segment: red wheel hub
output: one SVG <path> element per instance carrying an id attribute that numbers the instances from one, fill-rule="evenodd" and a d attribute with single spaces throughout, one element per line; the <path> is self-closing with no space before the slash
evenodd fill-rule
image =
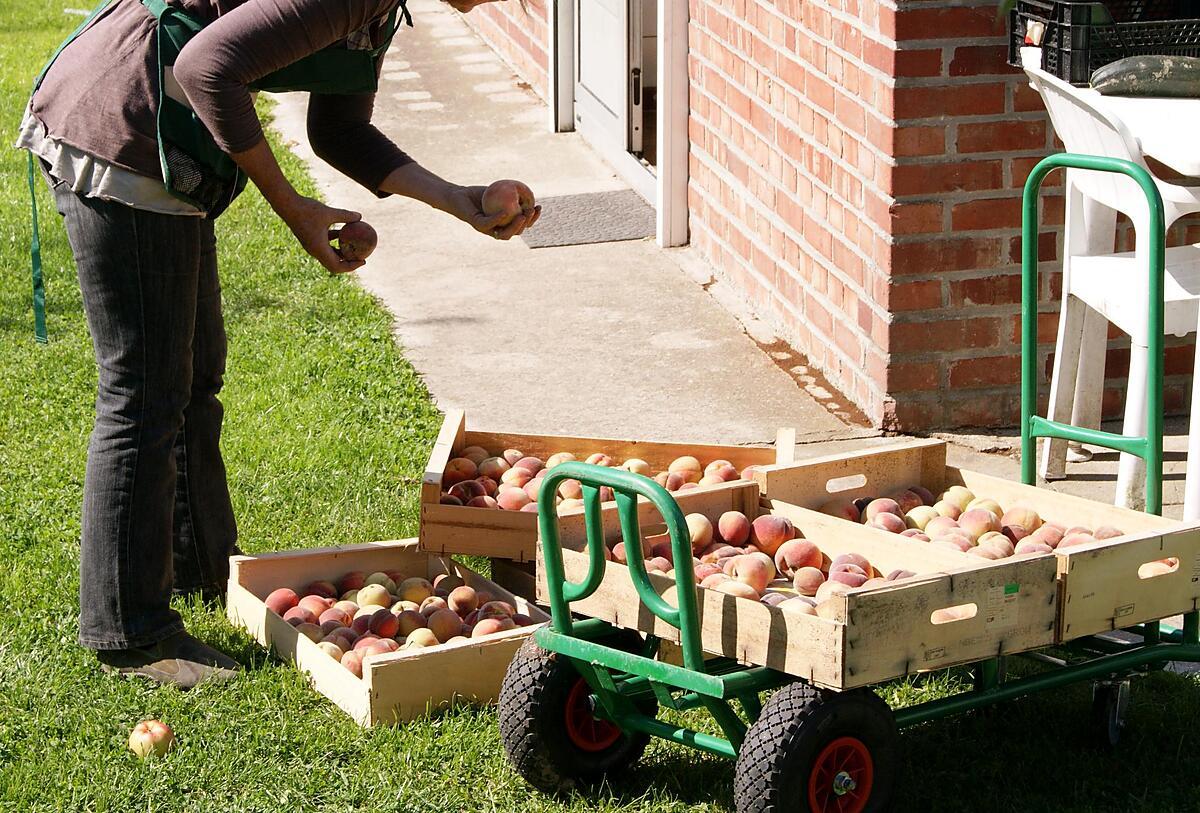
<path id="1" fill-rule="evenodd" d="M 612 722 L 595 717 L 590 697 L 592 692 L 586 681 L 581 677 L 572 688 L 567 697 L 565 709 L 565 719 L 567 735 L 573 745 L 585 752 L 593 753 L 602 751 L 614 745 L 621 738 L 621 730 Z"/>
<path id="2" fill-rule="evenodd" d="M 816 813 L 862 813 L 871 795 L 874 771 L 873 760 L 868 749 L 859 739 L 847 736 L 837 738 L 826 745 L 814 761 L 808 784 L 808 799 L 810 808 Z"/>

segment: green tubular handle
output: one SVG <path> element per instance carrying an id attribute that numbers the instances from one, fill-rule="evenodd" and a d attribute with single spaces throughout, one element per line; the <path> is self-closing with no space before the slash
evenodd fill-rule
<path id="1" fill-rule="evenodd" d="M 1024 186 L 1022 237 L 1022 312 L 1021 419 L 1022 481 L 1029 486 L 1036 483 L 1035 438 L 1059 438 L 1097 445 L 1134 455 L 1147 463 L 1146 512 L 1161 515 L 1163 464 L 1163 411 L 1162 406 L 1164 323 L 1165 218 L 1161 196 L 1150 174 L 1143 168 L 1129 161 L 1109 157 L 1063 153 L 1048 156 L 1033 168 Z M 1139 185 L 1149 205 L 1148 357 L 1147 372 L 1147 424 L 1145 436 L 1135 437 L 1073 426 L 1035 415 L 1037 404 L 1037 290 L 1038 264 L 1037 238 L 1039 227 L 1037 203 L 1042 182 L 1049 172 L 1058 168 L 1071 168 L 1124 174 Z"/>
<path id="2" fill-rule="evenodd" d="M 690 537 L 683 514 L 675 500 L 663 487 L 646 477 L 622 470 L 579 462 L 566 462 L 554 467 L 546 476 L 539 493 L 539 525 L 553 629 L 562 634 L 573 635 L 569 604 L 592 595 L 600 585 L 606 564 L 599 489 L 605 485 L 613 489 L 631 577 L 640 600 L 655 616 L 680 630 L 684 663 L 688 668 L 702 671 L 704 662 L 700 642 L 697 602 Z M 677 584 L 677 607 L 668 603 L 651 586 L 644 563 L 637 507 L 638 496 L 646 498 L 657 508 L 670 532 Z M 587 575 L 581 583 L 568 582 L 565 575 L 554 496 L 560 484 L 571 478 L 582 483 L 589 563 Z M 692 589 L 678 589 L 678 585 L 688 585 Z"/>

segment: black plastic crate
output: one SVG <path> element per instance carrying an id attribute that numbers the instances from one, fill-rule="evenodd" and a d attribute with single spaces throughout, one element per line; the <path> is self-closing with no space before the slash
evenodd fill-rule
<path id="1" fill-rule="evenodd" d="M 1105 2 L 1072 2 L 1068 0 L 1017 0 L 1016 6 L 1010 11 L 1009 64 L 1020 66 L 1020 54 L 1030 22 L 1040 22 L 1045 26 L 1041 43 L 1043 70 L 1076 85 L 1087 85 L 1091 74 L 1098 68 L 1129 56 L 1143 55 L 1200 56 L 1200 0 L 1109 0 Z"/>

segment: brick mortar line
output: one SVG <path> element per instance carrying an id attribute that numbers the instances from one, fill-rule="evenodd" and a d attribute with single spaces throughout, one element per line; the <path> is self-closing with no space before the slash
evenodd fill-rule
<path id="1" fill-rule="evenodd" d="M 789 224 L 779 216 L 777 212 L 768 207 L 752 195 L 747 195 L 746 199 L 754 210 L 780 230 L 794 237 L 798 245 L 824 268 L 855 292 L 861 300 L 869 302 L 873 300 L 869 292 L 850 279 L 807 240 L 800 227 Z M 812 211 L 810 206 L 797 198 L 786 196 L 802 209 L 816 222 L 824 227 L 829 234 L 863 262 L 866 270 L 882 276 L 883 272 L 872 257 L 868 257 L 857 247 L 849 243 L 843 234 L 825 219 Z M 732 189 L 745 188 L 727 169 L 719 164 L 714 157 L 705 152 L 695 151 L 694 155 Z M 767 255 L 786 266 L 787 262 L 771 253 Z M 859 221 L 871 225 L 866 219 Z M 739 149 L 727 145 L 727 149 Z"/>

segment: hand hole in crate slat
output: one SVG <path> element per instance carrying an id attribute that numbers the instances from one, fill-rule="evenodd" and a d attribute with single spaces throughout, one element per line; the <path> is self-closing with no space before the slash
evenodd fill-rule
<path id="1" fill-rule="evenodd" d="M 834 495 L 863 488 L 867 485 L 867 477 L 863 474 L 855 474 L 834 478 L 827 481 L 826 486 L 826 490 L 829 494 Z"/>
<path id="2" fill-rule="evenodd" d="M 963 604 L 936 610 L 931 613 L 930 622 L 936 625 L 941 625 L 968 620 L 976 616 L 978 612 L 978 606 L 974 603 Z"/>
<path id="3" fill-rule="evenodd" d="M 1164 559 L 1151 561 L 1143 564 L 1138 568 L 1138 578 L 1144 580 L 1169 575 L 1178 571 L 1180 566 L 1180 560 L 1175 557 L 1169 557 Z"/>

